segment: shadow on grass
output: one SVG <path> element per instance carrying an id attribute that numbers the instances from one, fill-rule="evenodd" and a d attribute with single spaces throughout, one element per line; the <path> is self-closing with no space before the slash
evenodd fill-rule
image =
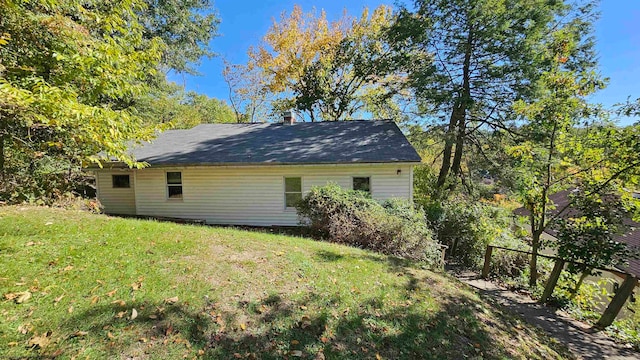
<path id="1" fill-rule="evenodd" d="M 378 353 L 382 358 L 399 359 L 483 358 L 492 359 L 520 357 L 522 351 L 529 357 L 546 358 L 550 356 L 541 343 L 566 356 L 565 351 L 547 338 L 519 325 L 515 319 L 493 308 L 491 316 L 487 315 L 486 304 L 466 294 L 436 290 L 430 278 L 417 278 L 410 263 L 400 259 L 364 255 L 370 260 L 384 262 L 389 272 L 406 278 L 392 290 L 401 296 L 392 301 L 384 295 L 370 297 L 362 296 L 348 301 L 332 294 L 311 292 L 297 296 L 275 293 L 251 300 L 209 302 L 198 306 L 179 303 L 172 305 L 150 302 L 140 302 L 122 307 L 115 304 L 97 305 L 86 311 L 74 314 L 60 328 L 67 335 L 62 346 L 75 349 L 85 346 L 83 340 L 103 353 L 113 357 L 145 357 L 145 351 L 151 351 L 151 357 L 181 357 L 185 351 L 190 351 L 190 359 L 200 351 L 204 358 L 217 359 L 241 358 L 278 359 L 286 358 L 367 359 L 375 358 Z M 327 262 L 341 261 L 343 255 L 326 251 L 316 254 Z M 531 348 L 514 352 L 511 348 L 525 347 L 528 342 Z M 86 338 L 74 335 L 78 330 L 87 332 Z M 139 313 L 135 319 L 130 319 L 133 308 Z"/>

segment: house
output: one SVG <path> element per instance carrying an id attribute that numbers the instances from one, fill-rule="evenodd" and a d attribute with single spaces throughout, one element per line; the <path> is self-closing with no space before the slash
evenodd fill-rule
<path id="1" fill-rule="evenodd" d="M 130 149 L 137 161 L 149 163 L 148 168 L 132 169 L 119 162 L 106 163 L 102 169 L 93 169 L 96 179 L 97 195 L 106 213 L 205 220 L 209 224 L 222 224 L 268 226 L 296 226 L 299 221 L 294 205 L 311 187 L 334 182 L 345 188 L 366 191 L 375 199 L 403 198 L 412 199 L 413 181 L 413 166 L 421 161 L 420 157 L 393 121 L 345 121 L 310 123 L 296 122 L 289 116 L 283 123 L 223 124 L 203 124 L 187 130 L 169 130 L 159 135 L 154 141 Z"/>
<path id="2" fill-rule="evenodd" d="M 613 240 L 621 243 L 625 243 L 630 249 L 635 249 L 640 251 L 640 223 L 634 221 L 630 218 L 624 218 L 623 223 L 625 230 L 621 233 L 613 236 Z M 570 189 L 557 192 L 549 196 L 549 200 L 554 204 L 555 208 L 550 211 L 551 214 L 556 214 L 558 210 L 566 207 L 571 202 L 570 193 L 576 189 Z M 626 272 L 640 278 L 640 259 L 629 259 L 626 265 L 619 265 L 615 267 L 621 271 Z M 556 241 L 557 231 L 550 227 L 545 232 L 547 236 L 545 236 L 546 240 Z M 561 217 L 566 219 L 576 215 L 578 211 L 572 207 L 568 207 Z M 513 210 L 514 214 L 521 216 L 529 216 L 529 211 L 523 207 Z"/>

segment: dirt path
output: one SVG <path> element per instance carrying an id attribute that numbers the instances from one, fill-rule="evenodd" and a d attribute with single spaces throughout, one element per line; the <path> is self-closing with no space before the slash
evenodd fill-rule
<path id="1" fill-rule="evenodd" d="M 616 343 L 602 333 L 593 331 L 589 325 L 575 320 L 563 313 L 537 303 L 529 297 L 512 292 L 492 282 L 479 279 L 478 274 L 471 272 L 457 272 L 453 275 L 463 282 L 479 290 L 481 294 L 495 300 L 507 309 L 522 316 L 524 320 L 544 330 L 551 336 L 555 338 L 561 343 L 566 344 L 571 351 L 580 359 L 614 359 L 618 360 L 627 359 L 640 359 L 640 353 Z"/>

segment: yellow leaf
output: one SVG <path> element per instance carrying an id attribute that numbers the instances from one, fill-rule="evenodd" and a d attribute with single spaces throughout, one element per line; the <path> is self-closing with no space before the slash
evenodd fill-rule
<path id="1" fill-rule="evenodd" d="M 99 297 L 97 296 L 93 296 L 90 303 L 92 304 L 92 305 L 97 303 L 99 301 Z"/>
<path id="2" fill-rule="evenodd" d="M 114 338 L 115 340 L 115 336 L 110 332 L 108 332 L 107 335 L 108 338 L 113 340 Z"/>
<path id="3" fill-rule="evenodd" d="M 48 337 L 49 333 L 46 333 L 39 336 L 35 336 L 30 339 L 28 343 L 29 346 L 32 347 L 41 348 L 39 349 L 45 348 L 48 344 L 50 340 Z"/>
<path id="4" fill-rule="evenodd" d="M 56 304 L 62 300 L 62 297 L 63 299 L 65 295 L 64 294 L 54 299 L 54 304 Z"/>
<path id="5" fill-rule="evenodd" d="M 178 302 L 179 300 L 179 299 L 176 295 L 175 297 L 171 297 L 171 298 L 164 299 L 164 302 L 168 304 L 174 304 Z"/>
<path id="6" fill-rule="evenodd" d="M 245 331 L 246 329 L 246 325 L 244 323 L 240 323 L 240 326 L 241 330 Z"/>
<path id="7" fill-rule="evenodd" d="M 117 289 L 115 289 L 107 293 L 108 298 L 109 297 L 112 297 L 117 291 Z"/>
<path id="8" fill-rule="evenodd" d="M 32 296 L 30 292 L 28 291 L 23 291 L 25 292 L 20 292 L 15 295 L 18 295 L 16 299 L 15 300 L 16 303 L 20 304 L 25 302 L 31 298 Z"/>

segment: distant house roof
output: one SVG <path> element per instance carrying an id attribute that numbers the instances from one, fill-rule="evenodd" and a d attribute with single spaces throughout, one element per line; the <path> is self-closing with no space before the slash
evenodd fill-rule
<path id="1" fill-rule="evenodd" d="M 629 218 L 623 219 L 623 224 L 626 228 L 624 233 L 619 234 L 613 237 L 613 240 L 619 242 L 627 244 L 628 247 L 634 249 L 640 249 L 640 223 L 636 222 Z M 555 206 L 554 210 L 549 212 L 554 215 L 558 211 L 566 206 L 571 201 L 569 196 L 573 190 L 564 190 L 550 195 L 549 198 Z M 640 277 L 640 259 L 630 259 L 626 267 L 620 266 L 616 267 L 619 269 Z M 578 214 L 577 210 L 570 207 L 561 216 L 564 218 L 569 218 Z M 516 215 L 527 216 L 529 215 L 529 211 L 522 207 L 521 207 L 513 211 Z M 554 229 L 549 229 L 545 232 L 554 237 L 558 234 Z"/>
<path id="2" fill-rule="evenodd" d="M 152 166 L 189 165 L 311 164 L 415 162 L 420 162 L 421 158 L 394 122 L 383 120 L 362 120 L 358 121 L 344 121 L 286 124 L 279 123 L 241 124 L 203 124 L 187 130 L 169 130 L 162 133 L 153 141 L 133 148 L 131 153 L 137 161 L 146 162 Z"/>

